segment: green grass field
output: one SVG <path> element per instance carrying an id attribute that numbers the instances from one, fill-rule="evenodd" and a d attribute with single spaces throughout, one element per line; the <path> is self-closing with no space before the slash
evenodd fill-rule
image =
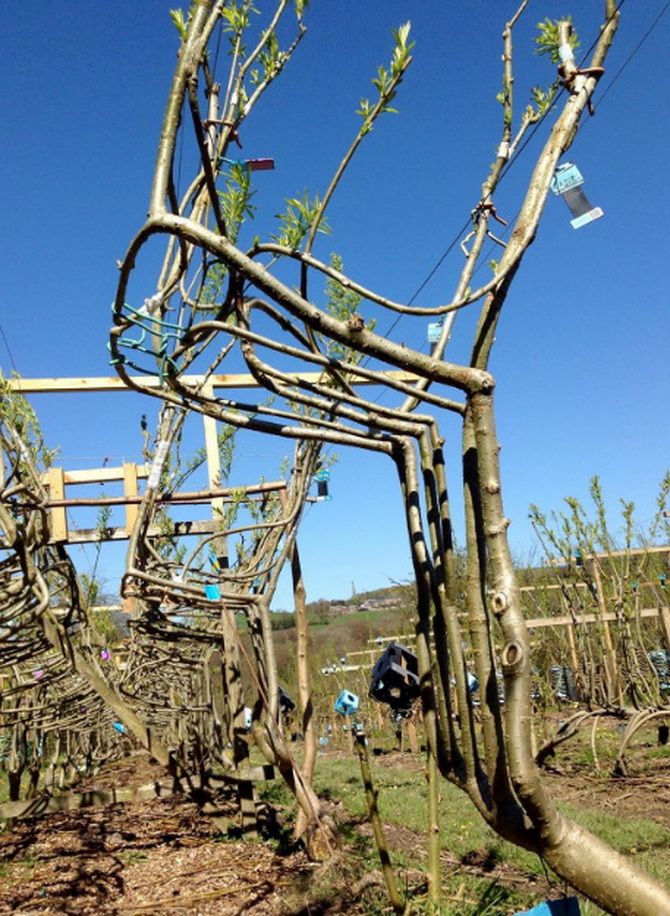
<path id="1" fill-rule="evenodd" d="M 548 897 L 555 898 L 571 891 L 560 880 L 549 873 L 539 857 L 501 839 L 485 824 L 463 792 L 446 781 L 440 781 L 440 845 L 443 852 L 443 905 L 440 912 L 447 916 L 504 916 L 528 909 Z M 408 757 L 406 767 L 396 754 L 392 767 L 373 759 L 372 766 L 379 807 L 397 877 L 402 886 L 411 874 L 416 885 L 416 873 L 425 867 L 425 829 L 427 814 L 425 779 L 419 759 Z M 643 817 L 624 817 L 585 805 L 558 804 L 567 815 L 626 855 L 663 882 L 670 883 L 670 829 L 657 821 Z M 378 856 L 369 832 L 358 829 L 368 818 L 358 761 L 354 756 L 327 754 L 319 757 L 315 785 L 320 796 L 335 806 L 349 853 L 361 871 L 378 869 Z M 269 790 L 275 802 L 279 801 L 290 807 L 288 795 L 277 783 Z M 426 911 L 425 891 L 419 890 L 412 902 L 413 913 Z M 582 916 L 595 916 L 603 911 L 583 898 L 580 902 Z M 389 902 L 379 895 L 369 905 L 369 913 L 382 912 Z M 624 791 L 607 776 L 602 775 L 614 791 Z M 479 875 L 464 866 L 469 863 L 480 864 Z"/>

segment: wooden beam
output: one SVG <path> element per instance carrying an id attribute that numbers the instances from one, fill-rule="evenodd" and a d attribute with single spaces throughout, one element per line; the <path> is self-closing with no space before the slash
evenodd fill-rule
<path id="1" fill-rule="evenodd" d="M 172 796 L 176 792 L 183 793 L 185 788 L 178 780 L 172 778 L 168 780 L 158 780 L 136 787 L 117 787 L 79 792 L 70 791 L 54 796 L 44 794 L 30 800 L 9 802 L 0 805 L 0 819 L 20 819 L 37 818 L 50 813 L 125 802 L 141 801 Z M 276 779 L 275 769 L 270 765 L 261 765 L 249 768 L 233 775 L 215 776 L 212 781 L 220 783 L 229 782 L 260 782 Z M 190 784 L 196 789 L 200 788 L 201 780 L 197 775 L 191 775 Z"/>
<path id="2" fill-rule="evenodd" d="M 263 498 L 266 493 L 284 490 L 286 486 L 286 481 L 278 481 L 237 488 L 223 488 L 211 490 L 187 491 L 160 494 L 156 499 L 156 503 L 189 504 L 207 504 L 212 502 L 214 498 L 220 499 L 221 503 L 235 501 L 241 493 L 247 498 L 254 500 Z M 44 504 L 46 508 L 52 508 L 139 505 L 144 498 L 141 494 L 129 495 L 119 496 L 95 496 L 79 498 L 66 498 L 49 500 Z"/>
<path id="3" fill-rule="evenodd" d="M 589 587 L 587 583 L 578 581 L 571 581 L 566 578 L 562 583 L 551 583 L 542 585 L 533 585 L 521 586 L 519 590 L 523 593 L 541 592 L 547 590 L 556 590 L 566 588 L 579 588 L 586 589 Z"/>
<path id="4" fill-rule="evenodd" d="M 7 379 L 6 383 L 10 389 L 22 394 L 131 391 L 118 376 L 110 377 L 68 377 Z M 203 384 L 205 381 L 215 389 L 248 389 L 261 387 L 252 374 L 216 374 L 207 379 L 203 376 L 195 375 L 185 375 L 180 378 L 183 383 L 191 385 Z M 370 385 L 382 384 L 382 378 L 409 383 L 419 380 L 416 375 L 402 370 L 389 370 L 379 373 L 379 378 L 372 380 L 361 378 L 349 380 L 355 385 Z M 157 376 L 137 376 L 132 378 L 133 384 L 148 390 L 161 388 L 163 383 Z M 323 371 L 296 373 L 300 380 L 316 383 L 323 379 Z"/>
<path id="5" fill-rule="evenodd" d="M 102 483 L 113 481 L 120 481 L 124 479 L 124 469 L 126 465 L 121 466 L 64 471 L 64 482 L 66 486 L 79 484 Z M 148 477 L 150 472 L 150 467 L 145 464 L 135 464 L 136 474 L 138 479 L 143 479 Z M 46 478 L 47 474 L 45 474 L 42 479 L 46 484 Z"/>
<path id="6" fill-rule="evenodd" d="M 664 545 L 660 546 L 653 546 L 625 549 L 586 554 L 581 558 L 581 562 L 585 563 L 590 560 L 599 559 L 620 558 L 630 556 L 643 556 L 651 554 L 668 553 L 670 556 L 670 545 Z M 549 560 L 549 566 L 556 566 L 569 563 L 577 564 L 576 557 L 563 557 Z"/>
<path id="7" fill-rule="evenodd" d="M 91 543 L 124 540 L 128 540 L 129 536 L 125 527 L 113 527 L 104 530 L 102 537 L 99 529 L 85 529 L 71 530 L 68 539 L 68 544 Z M 206 520 L 174 522 L 174 534 L 177 536 L 206 535 L 214 533 L 214 526 L 211 520 Z M 148 531 L 148 537 L 158 537 L 165 536 L 165 531 L 157 526 L 151 526 Z"/>
<path id="8" fill-rule="evenodd" d="M 526 627 L 529 629 L 557 626 L 566 626 L 574 622 L 578 624 L 583 623 L 589 624 L 599 622 L 603 620 L 610 621 L 617 621 L 618 615 L 614 612 L 607 612 L 603 614 L 587 614 L 575 615 L 574 618 L 569 615 L 530 619 L 526 620 Z M 650 618 L 657 617 L 662 609 L 656 608 L 646 608 L 639 611 L 640 618 Z"/>

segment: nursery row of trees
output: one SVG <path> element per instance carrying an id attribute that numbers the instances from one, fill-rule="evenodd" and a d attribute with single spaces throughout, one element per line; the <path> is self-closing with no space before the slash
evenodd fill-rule
<path id="1" fill-rule="evenodd" d="M 127 387 L 162 401 L 149 476 L 129 545 L 122 593 L 136 605 L 124 670 L 110 670 L 93 643 L 72 566 L 65 551 L 50 544 L 37 438 L 30 417 L 19 424 L 3 414 L 4 479 L 1 522 L 6 541 L 2 593 L 8 608 L 2 644 L 12 664 L 14 707 L 3 709 L 7 724 L 83 735 L 104 753 L 114 731 L 131 735 L 207 806 L 214 807 L 219 779 L 237 784 L 245 825 L 253 821 L 255 779 L 246 732 L 294 793 L 300 812 L 295 830 L 313 857 L 326 858 L 338 845 L 337 830 L 312 787 L 317 741 L 308 659 L 309 637 L 297 536 L 309 484 L 322 469 L 324 446 L 361 449 L 393 462 L 416 579 L 415 646 L 426 740 L 429 807 L 428 866 L 431 905 L 438 907 L 440 890 L 437 806 L 440 778 L 457 784 L 496 833 L 537 854 L 559 875 L 609 912 L 651 914 L 670 911 L 669 890 L 558 810 L 542 778 L 533 739 L 533 656 L 519 581 L 509 548 L 495 425 L 495 381 L 489 366 L 500 314 L 539 225 L 553 176 L 595 94 L 620 16 L 614 0 L 605 0 L 601 27 L 582 63 L 575 59 L 572 21 L 542 22 L 538 42 L 556 66 L 549 89 L 533 91 L 534 104 L 518 110 L 514 102 L 514 29 L 528 2 L 523 1 L 504 27 L 500 125 L 493 162 L 478 191 L 463 265 L 446 304 L 415 306 L 396 301 L 348 276 L 340 259 L 323 260 L 314 253 L 327 211 L 355 153 L 392 106 L 413 56 L 409 23 L 396 29 L 390 62 L 376 72 L 374 99 L 361 101 L 359 125 L 322 195 L 290 199 L 276 234 L 265 240 L 252 234 L 251 180 L 260 160 L 239 160 L 233 146 L 306 35 L 303 1 L 280 0 L 259 17 L 248 0 L 196 0 L 187 12 L 172 12 L 181 43 L 160 136 L 147 216 L 121 260 L 110 341 L 113 366 Z M 187 549 L 154 533 L 172 477 L 183 423 L 190 412 L 202 413 L 227 427 L 294 442 L 291 474 L 253 499 L 226 493 L 212 532 Z M 591 593 L 617 610 L 617 644 L 589 636 L 583 657 L 594 661 L 581 686 L 590 705 L 608 709 L 662 704 L 663 698 L 642 658 L 628 571 L 600 562 L 587 565 Z M 282 726 L 280 688 L 269 609 L 284 566 L 291 569 L 295 598 L 298 699 L 305 753 L 297 764 Z M 545 117 L 554 123 L 536 159 L 519 212 L 489 280 L 472 288 L 496 214 L 496 191 L 528 128 Z M 445 416 L 456 418 L 461 428 L 461 482 L 465 521 L 464 572 L 459 574 L 442 432 Z M 430 356 L 380 333 L 365 315 L 432 316 L 442 328 Z M 557 556 L 589 558 L 597 539 L 578 514 L 555 537 L 538 511 L 535 521 Z M 244 366 L 264 393 L 256 400 L 212 393 L 211 376 Z M 478 310 L 469 358 L 458 364 L 444 357 L 453 322 L 464 309 Z M 135 273 L 148 244 L 165 240 L 164 259 L 150 296 Z M 174 171 L 182 144 L 190 144 L 198 165 L 180 195 Z M 209 48 L 221 29 L 228 44 L 229 73 L 219 80 Z M 247 723 L 240 674 L 244 665 L 254 685 L 251 721 Z M 66 614 L 53 610 L 53 589 L 67 589 Z M 234 621 L 239 613 L 246 619 L 251 651 L 241 641 Z M 137 372 L 158 375 L 159 384 L 150 390 L 138 383 Z M 384 391 L 384 399 L 362 393 L 364 382 Z M 407 906 L 388 879 L 394 909 Z M 567 594 L 568 612 L 579 618 L 580 606 Z M 477 699 L 469 687 L 473 672 L 480 687 Z M 630 677 L 642 686 L 626 693 Z"/>

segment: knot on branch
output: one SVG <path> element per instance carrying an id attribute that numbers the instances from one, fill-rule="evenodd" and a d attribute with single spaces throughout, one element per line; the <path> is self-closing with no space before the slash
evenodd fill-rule
<path id="1" fill-rule="evenodd" d="M 484 485 L 485 491 L 490 494 L 496 494 L 500 492 L 500 484 L 497 479 L 493 479 L 489 481 Z"/>
<path id="2" fill-rule="evenodd" d="M 492 595 L 491 602 L 491 609 L 494 614 L 498 616 L 508 609 L 509 605 L 509 600 L 507 594 L 501 591 Z"/>
<path id="3" fill-rule="evenodd" d="M 566 64 L 558 68 L 559 77 L 559 81 L 568 91 L 573 92 L 577 91 L 583 87 L 575 85 L 575 80 L 579 77 L 599 79 L 605 72 L 605 68 L 597 66 L 581 68 L 574 66 L 570 67 Z"/>
<path id="4" fill-rule="evenodd" d="M 502 652 L 501 661 L 502 670 L 504 675 L 514 675 L 520 672 L 524 664 L 526 655 L 523 646 L 514 639 L 505 645 Z"/>
<path id="5" fill-rule="evenodd" d="M 360 332 L 364 330 L 365 326 L 365 322 L 363 316 L 357 313 L 353 313 L 347 320 L 347 326 L 350 332 Z"/>
<path id="6" fill-rule="evenodd" d="M 499 524 L 490 526 L 487 529 L 486 533 L 489 538 L 497 537 L 505 533 L 510 524 L 510 520 L 507 518 L 503 518 Z"/>

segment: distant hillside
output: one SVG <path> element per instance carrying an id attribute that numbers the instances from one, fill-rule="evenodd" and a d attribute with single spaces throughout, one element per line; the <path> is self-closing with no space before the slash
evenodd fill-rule
<path id="1" fill-rule="evenodd" d="M 392 586 L 358 594 L 347 600 L 317 601 L 308 604 L 310 651 L 310 665 L 313 681 L 313 688 L 317 697 L 324 689 L 328 692 L 336 689 L 336 682 L 331 678 L 322 678 L 319 672 L 353 653 L 361 653 L 349 658 L 349 662 L 366 665 L 365 670 L 361 671 L 362 683 L 347 679 L 348 687 L 365 690 L 366 672 L 371 659 L 370 651 L 375 657 L 380 651 L 375 642 L 377 637 L 401 636 L 413 633 L 415 610 L 414 588 L 410 586 Z M 296 689 L 296 640 L 293 614 L 275 613 L 272 617 L 276 655 L 280 680 L 290 692 Z"/>
<path id="2" fill-rule="evenodd" d="M 311 625 L 323 625 L 333 623 L 338 617 L 394 610 L 401 611 L 414 605 L 414 588 L 410 585 L 394 585 L 355 594 L 349 598 L 320 599 L 307 603 L 308 618 Z M 294 624 L 294 614 L 287 611 L 277 611 L 272 613 L 272 621 L 273 629 L 290 629 Z"/>

